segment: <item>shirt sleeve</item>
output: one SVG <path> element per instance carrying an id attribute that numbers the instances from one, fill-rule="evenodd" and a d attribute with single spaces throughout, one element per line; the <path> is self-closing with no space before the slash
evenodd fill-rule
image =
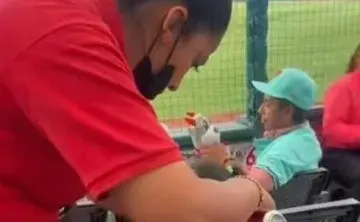
<path id="1" fill-rule="evenodd" d="M 97 198 L 115 186 L 125 181 L 174 162 L 183 160 L 179 148 L 158 122 L 152 107 L 145 98 L 141 96 L 137 89 L 123 53 L 119 51 L 114 40 L 105 28 L 82 25 L 70 25 L 50 34 L 30 47 L 17 58 L 16 65 L 11 67 L 5 78 L 6 86 L 14 97 L 15 101 L 35 127 L 49 140 L 67 162 L 78 174 L 92 197 Z"/>
<path id="2" fill-rule="evenodd" d="M 302 138 L 301 136 L 297 138 L 285 139 L 272 142 L 274 143 L 269 147 L 267 148 L 267 152 L 259 156 L 257 159 L 255 167 L 259 169 L 263 170 L 273 177 L 275 188 L 282 186 L 285 184 L 298 173 L 318 167 L 318 163 L 321 157 L 321 151 L 319 145 L 314 141 L 310 138 Z"/>
<path id="3" fill-rule="evenodd" d="M 349 118 L 351 118 L 351 112 L 355 112 L 351 110 L 352 102 L 350 93 L 344 81 L 341 81 L 330 87 L 326 94 L 324 101 L 323 133 L 323 138 L 326 146 L 340 148 L 354 148 L 360 149 L 360 125 L 355 125 L 347 123 Z"/>

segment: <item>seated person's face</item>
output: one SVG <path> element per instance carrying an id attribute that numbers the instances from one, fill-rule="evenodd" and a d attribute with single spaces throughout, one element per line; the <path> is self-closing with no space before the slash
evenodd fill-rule
<path id="1" fill-rule="evenodd" d="M 292 110 L 288 107 L 282 107 L 279 100 L 275 98 L 268 96 L 264 95 L 264 100 L 258 111 L 259 114 L 264 127 L 264 130 L 274 130 L 283 128 L 288 127 L 290 126 L 292 121 L 291 122 Z"/>

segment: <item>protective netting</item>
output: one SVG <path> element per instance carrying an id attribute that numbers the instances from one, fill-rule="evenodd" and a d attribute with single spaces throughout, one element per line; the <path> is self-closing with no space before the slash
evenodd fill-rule
<path id="1" fill-rule="evenodd" d="M 349 59 L 356 46 L 360 43 L 360 0 L 304 0 L 282 1 L 270 1 L 269 5 L 268 62 L 268 73 L 270 78 L 281 69 L 287 67 L 297 67 L 308 71 L 319 85 L 319 94 L 318 101 L 321 102 L 323 95 L 330 83 L 344 73 Z M 234 5 L 232 20 L 228 31 L 219 49 L 211 58 L 207 65 L 197 73 L 193 71 L 186 76 L 179 91 L 175 93 L 167 93 L 155 101 L 155 106 L 161 120 L 165 121 L 181 119 L 186 111 L 197 111 L 219 121 L 223 121 L 246 110 L 247 95 L 245 68 L 246 23 L 245 18 L 246 6 L 244 2 L 237 1 Z"/>
<path id="2" fill-rule="evenodd" d="M 360 0 L 299 0 L 297 1 L 276 1 L 270 2 L 269 9 L 269 25 L 268 44 L 269 48 L 268 63 L 269 76 L 276 74 L 279 69 L 286 67 L 298 67 L 307 71 L 313 76 L 319 87 L 318 98 L 318 102 L 321 102 L 325 91 L 332 82 L 340 76 L 344 74 L 349 60 L 356 47 L 360 42 Z"/>

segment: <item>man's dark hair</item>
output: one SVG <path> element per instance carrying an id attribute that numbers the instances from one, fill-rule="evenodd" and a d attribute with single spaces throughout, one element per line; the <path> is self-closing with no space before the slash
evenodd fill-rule
<path id="1" fill-rule="evenodd" d="M 121 11 L 126 12 L 133 11 L 137 7 L 147 3 L 156 2 L 173 2 L 176 4 L 181 4 L 185 6 L 188 10 L 189 15 L 184 27 L 183 28 L 183 34 L 191 34 L 195 32 L 202 31 L 209 32 L 209 34 L 218 35 L 223 35 L 228 27 L 231 15 L 232 9 L 232 0 L 117 0 Z"/>
<path id="2" fill-rule="evenodd" d="M 355 70 L 356 66 L 356 61 L 360 56 L 360 44 L 359 44 L 352 55 L 349 62 L 346 72 L 349 73 L 353 72 Z"/>
<path id="3" fill-rule="evenodd" d="M 198 160 L 198 161 L 192 164 L 191 166 L 195 172 L 200 178 L 211 179 L 219 181 L 225 181 L 231 178 L 232 176 L 230 172 L 223 166 L 220 164 L 208 161 Z"/>
<path id="4" fill-rule="evenodd" d="M 241 175 L 245 175 L 245 172 L 240 168 L 236 166 L 232 166 L 234 172 L 230 173 L 224 166 L 218 163 L 208 161 L 200 159 L 190 165 L 195 172 L 200 178 L 217 180 L 218 181 L 225 181 L 235 176 Z"/>
<path id="5" fill-rule="evenodd" d="M 298 107 L 287 100 L 285 99 L 278 99 L 279 101 L 279 107 L 280 109 L 289 108 L 287 107 L 292 106 L 294 111 L 292 116 L 292 120 L 294 124 L 301 124 L 305 122 L 306 120 L 306 111 Z"/>

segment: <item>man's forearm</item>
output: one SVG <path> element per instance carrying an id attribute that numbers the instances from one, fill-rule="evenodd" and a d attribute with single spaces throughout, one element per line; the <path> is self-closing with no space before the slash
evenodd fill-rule
<path id="1" fill-rule="evenodd" d="M 201 206 L 199 210 L 199 221 L 208 221 L 215 222 L 226 221 L 233 222 L 246 221 L 258 208 L 257 206 L 259 202 L 260 195 L 267 195 L 264 190 L 260 191 L 254 182 L 245 179 L 235 178 L 224 182 L 218 182 L 210 180 L 203 181 L 203 185 L 199 186 L 198 192 L 202 195 L 199 195 L 199 199 L 194 201 L 195 204 Z"/>
<path id="2" fill-rule="evenodd" d="M 249 180 L 238 178 L 223 182 L 199 179 L 189 168 L 186 164 L 178 163 L 165 167 L 157 172 L 142 176 L 114 191 L 107 202 L 107 206 L 119 214 L 125 214 L 131 217 L 134 221 L 149 222 L 166 222 L 170 221 L 175 222 L 221 222 L 225 221 L 230 222 L 235 222 L 246 221 L 257 209 L 257 205 L 259 201 L 259 190 L 255 183 Z M 263 193 L 267 202 L 266 205 L 270 208 L 274 207 L 273 203 L 264 190 Z"/>

